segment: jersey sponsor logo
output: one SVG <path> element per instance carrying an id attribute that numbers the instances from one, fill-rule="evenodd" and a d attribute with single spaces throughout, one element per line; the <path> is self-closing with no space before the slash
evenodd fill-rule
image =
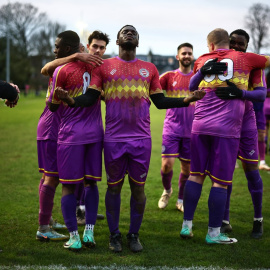
<path id="1" fill-rule="evenodd" d="M 146 69 L 143 68 L 139 70 L 140 75 L 146 78 L 149 76 L 149 71 Z"/>
<path id="2" fill-rule="evenodd" d="M 116 69 L 112 69 L 114 70 L 111 70 L 110 74 L 113 75 L 115 74 L 117 70 Z"/>
<path id="3" fill-rule="evenodd" d="M 172 85 L 174 87 L 177 83 L 177 81 L 174 81 Z"/>

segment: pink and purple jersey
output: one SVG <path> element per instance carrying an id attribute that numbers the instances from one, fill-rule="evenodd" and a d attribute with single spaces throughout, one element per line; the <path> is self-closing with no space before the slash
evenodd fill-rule
<path id="1" fill-rule="evenodd" d="M 252 101 L 246 100 L 245 103 L 245 109 L 243 119 L 242 127 L 242 131 L 240 132 L 243 132 L 251 130 L 257 130 L 256 123 L 255 113 L 253 108 L 253 104 Z M 257 87 L 262 87 L 266 88 L 266 86 L 264 70 L 260 69 L 255 69 L 251 71 L 249 79 L 248 91 L 252 91 Z"/>
<path id="2" fill-rule="evenodd" d="M 193 122 L 194 117 L 195 103 L 191 103 L 188 107 L 167 109 L 163 129 L 163 135 L 173 135 L 182 138 L 190 138 L 191 134 L 192 120 Z M 160 76 L 160 82 L 162 89 L 166 91 L 168 97 L 177 98 L 187 97 L 190 93 L 189 88 L 189 82 L 194 73 L 192 71 L 188 74 L 184 74 L 178 69 L 173 71 L 169 71 L 165 73 Z"/>
<path id="3" fill-rule="evenodd" d="M 151 102 L 149 96 L 156 93 L 163 93 L 159 80 L 159 74 L 154 64 L 137 59 L 137 58 L 131 61 L 125 61 L 118 57 L 114 58 L 106 59 L 101 66 L 94 69 L 92 73 L 90 88 L 100 91 L 104 90 L 106 107 L 106 128 L 104 141 L 111 142 L 121 142 L 149 138 L 151 137 L 150 126 L 150 115 L 149 110 Z"/>
<path id="4" fill-rule="evenodd" d="M 37 128 L 37 140 L 50 140 L 57 141 L 58 135 L 58 131 L 60 120 L 60 113 L 61 109 L 54 113 L 50 111 L 47 105 L 46 105 L 40 117 Z M 50 78 L 47 91 L 46 100 L 48 100 L 52 87 L 52 78 Z"/>
<path id="5" fill-rule="evenodd" d="M 101 113 L 100 99 L 93 106 L 85 108 L 77 107 L 79 108 L 72 108 L 63 103 L 61 111 L 61 121 L 59 126 L 58 141 L 59 144 L 73 145 L 88 144 L 102 141 L 104 134 Z M 60 87 L 67 91 L 70 97 L 75 97 L 85 93 L 89 85 L 91 76 L 92 67 L 85 63 L 77 61 L 58 67 L 53 74 L 53 80 L 51 94 L 48 101 L 54 104 L 60 104 L 62 103 L 58 98 L 55 92 L 56 87 Z"/>
<path id="6" fill-rule="evenodd" d="M 207 92 L 203 99 L 196 102 L 195 111 L 195 116 L 192 128 L 192 133 L 197 134 L 201 134 L 231 138 L 239 138 L 242 125 L 242 121 L 245 108 L 245 101 L 237 99 L 225 100 L 220 99 L 216 96 L 215 91 L 217 87 L 227 87 L 226 80 L 232 81 L 239 89 L 248 90 L 249 76 L 252 69 L 260 68 L 264 68 L 270 65 L 270 59 L 268 56 L 264 56 L 251 53 L 246 53 L 225 49 L 220 49 L 213 52 L 203 55 L 196 60 L 194 67 L 194 74 L 208 61 L 217 58 L 219 61 L 227 63 L 227 72 L 222 75 L 213 75 L 205 76 L 199 85 L 199 89 L 203 89 Z"/>

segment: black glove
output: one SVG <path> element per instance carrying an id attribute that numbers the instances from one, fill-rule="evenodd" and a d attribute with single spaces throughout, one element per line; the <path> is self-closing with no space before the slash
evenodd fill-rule
<path id="1" fill-rule="evenodd" d="M 200 70 L 203 75 L 219 74 L 223 74 L 227 69 L 227 67 L 226 63 L 222 62 L 217 62 L 218 58 L 215 59 L 210 61 L 205 64 Z"/>
<path id="2" fill-rule="evenodd" d="M 235 84 L 227 80 L 226 81 L 228 87 L 218 87 L 215 92 L 217 96 L 221 99 L 225 100 L 232 99 L 240 99 L 243 95 L 243 90 L 237 88 Z"/>

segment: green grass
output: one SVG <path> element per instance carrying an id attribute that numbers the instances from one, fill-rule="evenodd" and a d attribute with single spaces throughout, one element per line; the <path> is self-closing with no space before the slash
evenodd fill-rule
<path id="1" fill-rule="evenodd" d="M 175 209 L 175 204 L 177 197 L 179 162 L 175 162 L 173 181 L 174 192 L 168 206 L 165 210 L 158 209 L 157 203 L 163 190 L 160 177 L 161 155 L 161 138 L 162 128 L 165 111 L 159 111 L 151 105 L 152 137 L 153 148 L 149 173 L 145 188 L 147 197 L 146 210 L 140 232 L 140 238 L 145 249 L 139 254 L 133 254 L 125 246 L 126 242 L 124 237 L 124 251 L 120 254 L 112 254 L 108 248 L 108 238 L 109 232 L 106 220 L 97 221 L 95 228 L 95 238 L 97 245 L 95 249 L 85 249 L 78 253 L 69 252 L 62 247 L 63 243 L 42 243 L 35 240 L 35 236 L 38 225 L 38 187 L 40 176 L 38 169 L 36 149 L 36 129 L 39 117 L 44 107 L 44 98 L 31 96 L 22 97 L 17 107 L 13 109 L 6 108 L 0 102 L 0 245 L 4 251 L 0 253 L 0 269 L 5 266 L 14 269 L 16 265 L 31 266 L 33 270 L 38 266 L 61 265 L 71 269 L 78 269 L 77 265 L 86 266 L 111 266 L 111 269 L 119 269 L 122 265 L 134 270 L 135 266 L 146 267 L 174 268 L 172 267 L 232 268 L 237 269 L 270 268 L 270 218 L 270 175 L 265 172 L 261 173 L 264 183 L 263 211 L 264 215 L 264 232 L 263 239 L 257 240 L 250 238 L 250 234 L 253 218 L 253 209 L 245 178 L 242 169 L 236 169 L 234 177 L 234 184 L 231 203 L 231 221 L 233 228 L 232 236 L 238 239 L 238 243 L 234 245 L 222 246 L 207 246 L 204 241 L 207 230 L 208 218 L 208 210 L 207 203 L 210 186 L 210 179 L 206 180 L 194 219 L 194 238 L 188 241 L 180 239 L 179 234 L 182 222 L 182 214 Z M 122 191 L 122 198 L 120 224 L 120 230 L 124 236 L 128 231 L 129 219 L 129 204 L 130 192 L 127 180 Z M 103 171 L 103 181 L 99 184 L 100 198 L 99 213 L 105 214 L 104 200 L 106 188 L 105 174 Z M 53 216 L 63 223 L 60 202 L 61 186 L 59 186 L 56 195 Z M 82 236 L 83 227 L 78 228 Z M 270 163 L 270 159 L 267 155 L 267 162 Z"/>

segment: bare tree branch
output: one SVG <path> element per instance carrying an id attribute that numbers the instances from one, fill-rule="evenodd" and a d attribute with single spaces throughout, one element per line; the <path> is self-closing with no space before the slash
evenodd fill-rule
<path id="1" fill-rule="evenodd" d="M 249 12 L 245 19 L 245 23 L 246 27 L 250 30 L 250 34 L 252 41 L 253 48 L 254 52 L 259 53 L 260 53 L 261 48 L 264 48 L 269 46 L 270 44 L 268 34 L 270 26 L 270 8 L 267 4 L 256 3 L 250 7 Z"/>

